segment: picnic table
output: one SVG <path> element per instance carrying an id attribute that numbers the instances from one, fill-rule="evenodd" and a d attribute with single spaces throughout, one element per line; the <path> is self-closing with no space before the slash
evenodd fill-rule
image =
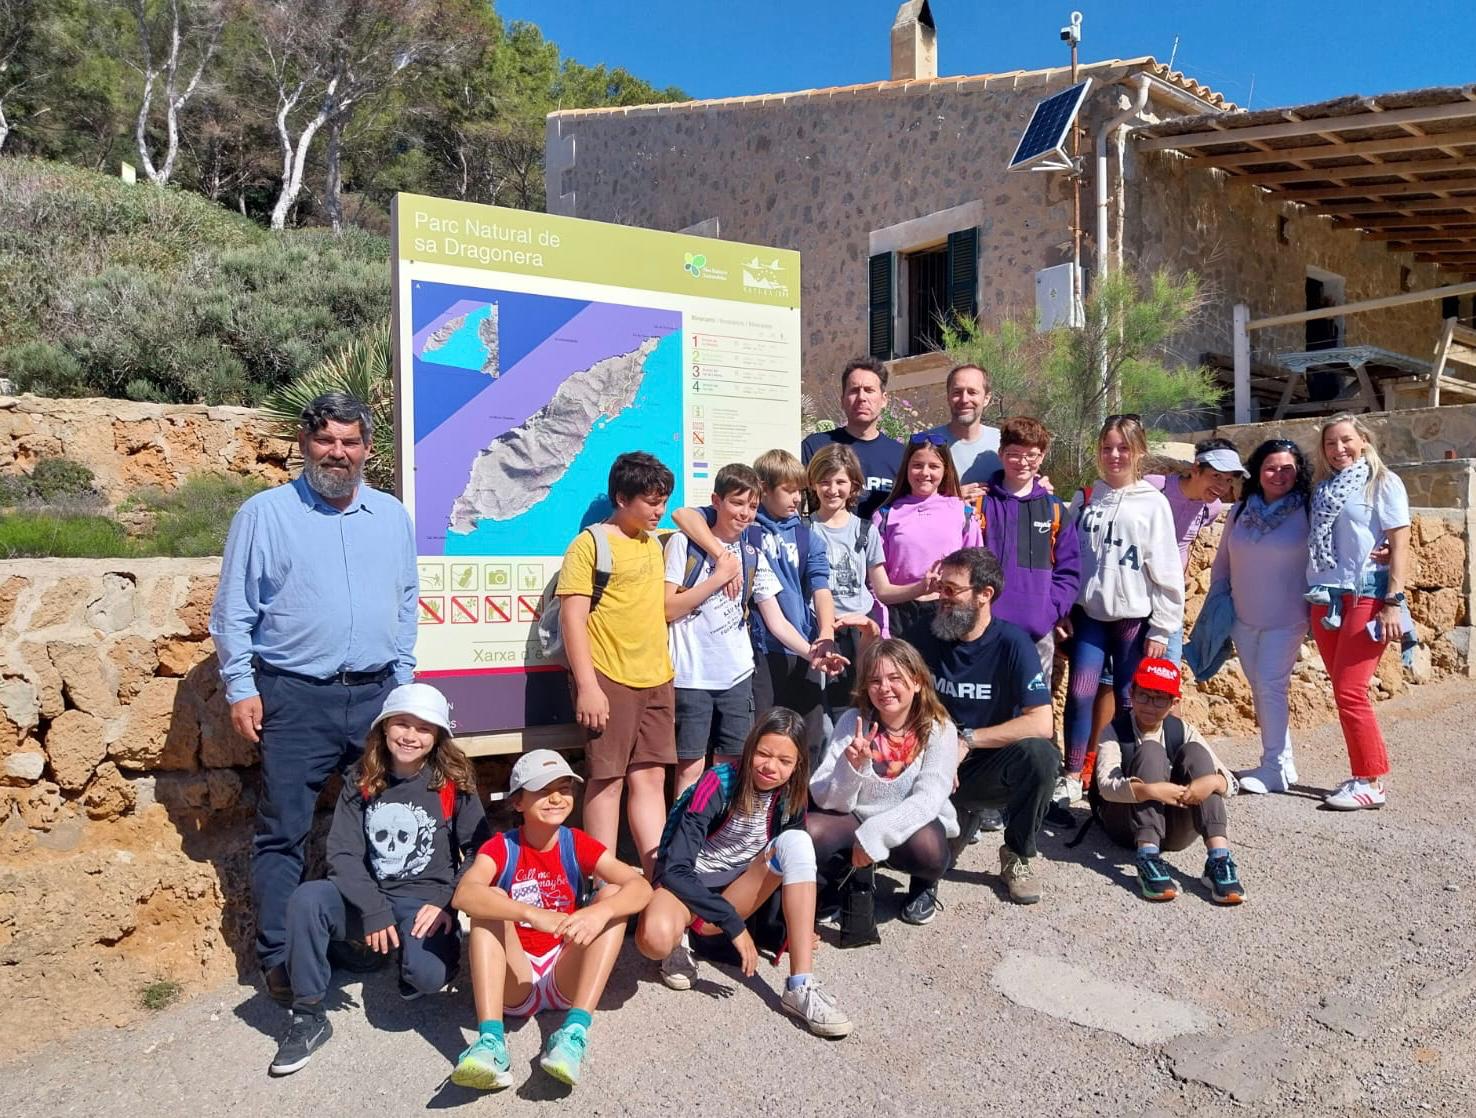
<path id="1" fill-rule="evenodd" d="M 1386 381 L 1413 377 L 1427 379 L 1431 372 L 1431 363 L 1374 346 L 1361 345 L 1282 353 L 1276 356 L 1276 362 L 1289 372 L 1273 418 L 1279 420 L 1288 415 L 1331 413 L 1338 411 L 1371 412 L 1382 410 L 1376 384 Z M 1335 373 L 1345 380 L 1342 391 L 1332 399 L 1291 402 L 1296 385 L 1307 373 Z"/>

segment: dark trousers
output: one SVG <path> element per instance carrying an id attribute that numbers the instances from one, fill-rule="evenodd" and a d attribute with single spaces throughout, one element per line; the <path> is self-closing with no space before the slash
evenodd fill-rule
<path id="1" fill-rule="evenodd" d="M 823 693 L 817 679 L 810 678 L 808 661 L 788 651 L 771 651 L 757 654 L 753 685 L 755 721 L 774 706 L 784 706 L 801 715 L 804 720 L 812 772 L 825 745 Z"/>
<path id="2" fill-rule="evenodd" d="M 1053 742 L 1031 737 L 996 749 L 973 749 L 958 767 L 958 788 L 952 797 L 963 824 L 967 815 L 984 808 L 1003 809 L 1008 817 L 1003 837 L 1007 847 L 1017 855 L 1027 858 L 1037 856 L 1036 838 L 1051 802 L 1055 782 L 1061 767 L 1060 755 Z"/>
<path id="3" fill-rule="evenodd" d="M 262 966 L 268 969 L 286 961 L 286 909 L 292 892 L 302 881 L 306 845 L 318 796 L 331 774 L 345 770 L 360 757 L 367 731 L 395 682 L 392 676 L 379 683 L 352 685 L 332 684 L 320 685 L 258 671 L 256 679 L 263 706 L 261 738 L 261 785 L 253 844 L 252 881 L 257 917 L 257 955 Z"/>
<path id="4" fill-rule="evenodd" d="M 364 935 L 357 913 L 349 907 L 335 885 L 325 879 L 303 883 L 294 890 L 287 905 L 287 937 L 286 962 L 296 1007 L 320 1002 L 327 991 L 331 976 L 328 952 L 330 943 Z M 457 927 L 420 938 L 410 934 L 416 915 L 426 902 L 410 898 L 390 900 L 400 944 L 400 977 L 420 993 L 435 993 L 455 977 L 459 967 L 460 943 Z"/>
<path id="5" fill-rule="evenodd" d="M 1149 801 L 1133 803 L 1103 802 L 1101 816 L 1104 828 L 1115 843 L 1126 847 L 1152 843 L 1167 851 L 1183 850 L 1197 838 L 1223 838 L 1227 836 L 1227 811 L 1224 797 L 1216 792 L 1194 807 L 1185 808 Z M 1171 766 L 1164 745 L 1156 743 L 1140 743 L 1125 774 L 1147 783 L 1170 781 L 1181 785 L 1216 771 L 1211 752 L 1198 742 L 1187 742 L 1181 752 L 1179 763 Z"/>
<path id="6" fill-rule="evenodd" d="M 948 869 L 950 858 L 948 841 L 942 824 L 934 819 L 886 853 L 886 861 L 894 869 L 912 877 L 909 898 L 938 881 Z M 853 814 L 813 809 L 807 813 L 805 826 L 814 843 L 822 884 L 838 879 L 851 866 L 850 855 L 861 820 Z"/>

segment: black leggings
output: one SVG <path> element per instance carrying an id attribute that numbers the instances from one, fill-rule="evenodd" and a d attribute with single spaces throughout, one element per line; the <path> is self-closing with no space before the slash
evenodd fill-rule
<path id="1" fill-rule="evenodd" d="M 937 820 L 932 820 L 887 854 L 886 859 L 893 868 L 912 877 L 908 897 L 914 896 L 941 879 L 950 864 L 950 849 L 943 825 Z M 854 844 L 855 834 L 862 822 L 854 814 L 812 810 L 807 813 L 806 829 L 814 843 L 821 880 L 834 880 L 845 872 L 835 865 L 842 853 L 848 854 Z"/>

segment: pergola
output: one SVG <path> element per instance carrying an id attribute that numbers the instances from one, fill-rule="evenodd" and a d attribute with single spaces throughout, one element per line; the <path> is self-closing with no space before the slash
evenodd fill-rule
<path id="1" fill-rule="evenodd" d="M 1131 134 L 1139 151 L 1178 151 L 1199 168 L 1214 169 L 1267 193 L 1272 200 L 1295 202 L 1390 249 L 1448 270 L 1453 280 L 1476 279 L 1476 84 L 1365 97 L 1355 96 L 1287 109 L 1204 114 L 1136 128 Z M 1235 410 L 1237 423 L 1251 419 L 1249 330 L 1476 292 L 1476 284 L 1455 282 L 1451 285 L 1356 303 L 1253 320 L 1244 304 L 1235 308 Z"/>

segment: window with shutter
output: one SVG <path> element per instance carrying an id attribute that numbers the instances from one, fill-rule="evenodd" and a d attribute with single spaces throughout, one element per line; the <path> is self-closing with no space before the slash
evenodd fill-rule
<path id="1" fill-rule="evenodd" d="M 977 293 L 978 271 L 978 229 L 974 227 L 950 233 L 947 242 L 947 306 L 955 318 L 974 318 L 978 313 Z"/>
<path id="2" fill-rule="evenodd" d="M 891 360 L 894 355 L 893 316 L 894 260 L 892 252 L 872 254 L 869 265 L 869 351 L 872 356 L 882 360 Z"/>

